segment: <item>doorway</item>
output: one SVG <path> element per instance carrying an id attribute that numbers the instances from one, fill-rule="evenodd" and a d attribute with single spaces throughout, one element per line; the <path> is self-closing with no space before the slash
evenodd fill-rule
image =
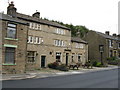
<path id="1" fill-rule="evenodd" d="M 66 53 L 66 66 L 68 66 L 68 59 L 69 53 Z"/>
<path id="2" fill-rule="evenodd" d="M 47 56 L 41 56 L 41 68 L 44 68 L 45 67 L 46 57 Z"/>

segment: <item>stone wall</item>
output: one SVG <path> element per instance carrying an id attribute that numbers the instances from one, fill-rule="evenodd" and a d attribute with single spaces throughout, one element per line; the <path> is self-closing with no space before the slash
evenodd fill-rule
<path id="1" fill-rule="evenodd" d="M 2 61 L 3 69 L 3 73 L 24 73 L 25 71 L 25 64 L 26 56 L 26 52 L 27 46 L 26 48 L 27 38 L 27 34 L 28 26 L 16 23 L 17 25 L 17 37 L 16 39 L 6 38 L 7 29 L 7 25 L 8 21 L 3 21 L 2 26 L 3 26 L 2 31 L 2 36 L 3 40 L 2 43 L 3 41 L 2 50 Z M 4 63 L 5 59 L 5 50 L 6 46 L 5 45 L 10 45 L 8 46 L 7 46 L 8 48 L 11 44 L 12 45 L 16 46 L 15 51 L 15 64 L 10 64 Z M 13 21 L 12 23 L 14 23 Z"/>

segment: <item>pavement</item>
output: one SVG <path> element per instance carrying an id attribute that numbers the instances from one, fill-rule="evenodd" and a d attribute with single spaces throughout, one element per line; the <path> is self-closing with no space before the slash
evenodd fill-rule
<path id="1" fill-rule="evenodd" d="M 81 68 L 78 70 L 70 70 L 67 72 L 60 71 L 56 70 L 46 69 L 41 70 L 27 71 L 26 73 L 22 74 L 3 74 L 1 78 L 0 77 L 0 81 L 3 80 L 20 80 L 24 79 L 37 78 L 42 78 L 51 77 L 65 75 L 81 74 L 92 72 L 96 72 L 96 71 L 100 72 L 98 71 L 109 70 L 118 68 L 118 66 L 109 65 L 108 67 L 94 67 L 91 69 Z"/>

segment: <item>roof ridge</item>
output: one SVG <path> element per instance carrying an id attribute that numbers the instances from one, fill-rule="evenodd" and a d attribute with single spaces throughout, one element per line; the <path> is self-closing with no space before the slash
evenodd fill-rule
<path id="1" fill-rule="evenodd" d="M 28 19 L 28 18 L 34 21 L 40 22 L 46 24 L 47 24 L 58 27 L 70 30 L 71 29 L 67 27 L 56 22 L 54 22 L 46 20 L 39 18 L 32 17 L 32 16 L 20 13 L 17 12 L 17 17 L 20 18 L 24 18 Z"/>

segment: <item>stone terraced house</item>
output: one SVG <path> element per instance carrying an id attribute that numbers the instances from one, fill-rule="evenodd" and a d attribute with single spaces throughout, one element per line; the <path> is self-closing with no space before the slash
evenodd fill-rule
<path id="1" fill-rule="evenodd" d="M 72 37 L 71 40 L 71 47 L 72 51 L 71 51 L 72 53 L 71 57 L 72 55 L 71 62 L 82 62 L 82 64 L 85 64 L 88 60 L 88 43 L 85 41 L 84 41 L 81 39 L 77 37 Z"/>
<path id="2" fill-rule="evenodd" d="M 83 39 L 88 42 L 89 47 L 89 51 L 88 55 L 89 54 L 88 56 L 90 60 L 94 60 L 101 61 L 101 57 L 103 61 L 103 63 L 106 63 L 107 58 L 111 57 L 115 57 L 120 58 L 120 35 L 115 35 L 117 34 L 110 35 L 108 30 L 107 32 L 106 30 L 105 34 L 100 32 L 94 31 L 93 32 L 92 30 L 88 32 Z M 101 56 L 101 52 L 100 48 L 101 46 L 101 50 L 103 48 L 102 54 Z"/>
<path id="3" fill-rule="evenodd" d="M 64 64 L 68 65 L 73 61 L 77 62 L 79 61 L 83 62 L 83 64 L 87 61 L 88 57 L 88 44 L 84 41 L 80 39 L 76 38 L 72 38 L 71 40 L 71 30 L 68 28 L 57 23 L 41 19 L 40 17 L 40 13 L 38 12 L 35 13 L 31 16 L 23 14 L 16 12 L 17 9 L 14 6 L 13 2 L 10 3 L 7 9 L 7 15 L 4 14 L 1 20 L 2 20 L 3 24 L 3 30 L 2 28 L 3 34 L 3 40 L 2 59 L 3 71 L 6 71 L 7 73 L 11 71 L 11 73 L 15 72 L 16 73 L 22 73 L 26 71 L 27 70 L 33 70 L 42 68 L 47 67 L 48 64 L 53 62 L 58 61 Z M 75 55 L 76 57 L 76 58 L 74 57 Z M 10 32 L 10 37 L 9 35 Z M 8 33 L 8 37 L 7 35 Z"/>
<path id="4" fill-rule="evenodd" d="M 8 15 L 10 14 L 10 13 L 6 15 L 4 14 L 0 14 L 1 15 L 0 20 L 0 24 L 2 25 L 0 29 L 2 35 L 0 35 L 1 36 L 0 38 L 1 42 L 0 42 L 2 47 L 1 47 L 2 49 L 0 54 L 1 54 L 0 58 L 2 67 L 1 69 L 2 73 L 24 73 L 25 69 L 25 65 L 27 50 L 27 38 L 28 26 L 29 24 L 23 21 L 16 18 L 15 14 Z M 14 13 L 16 10 L 16 9 L 12 3 L 11 3 L 9 7 L 8 8 L 8 12 Z M 12 7 L 12 12 L 11 10 Z"/>

